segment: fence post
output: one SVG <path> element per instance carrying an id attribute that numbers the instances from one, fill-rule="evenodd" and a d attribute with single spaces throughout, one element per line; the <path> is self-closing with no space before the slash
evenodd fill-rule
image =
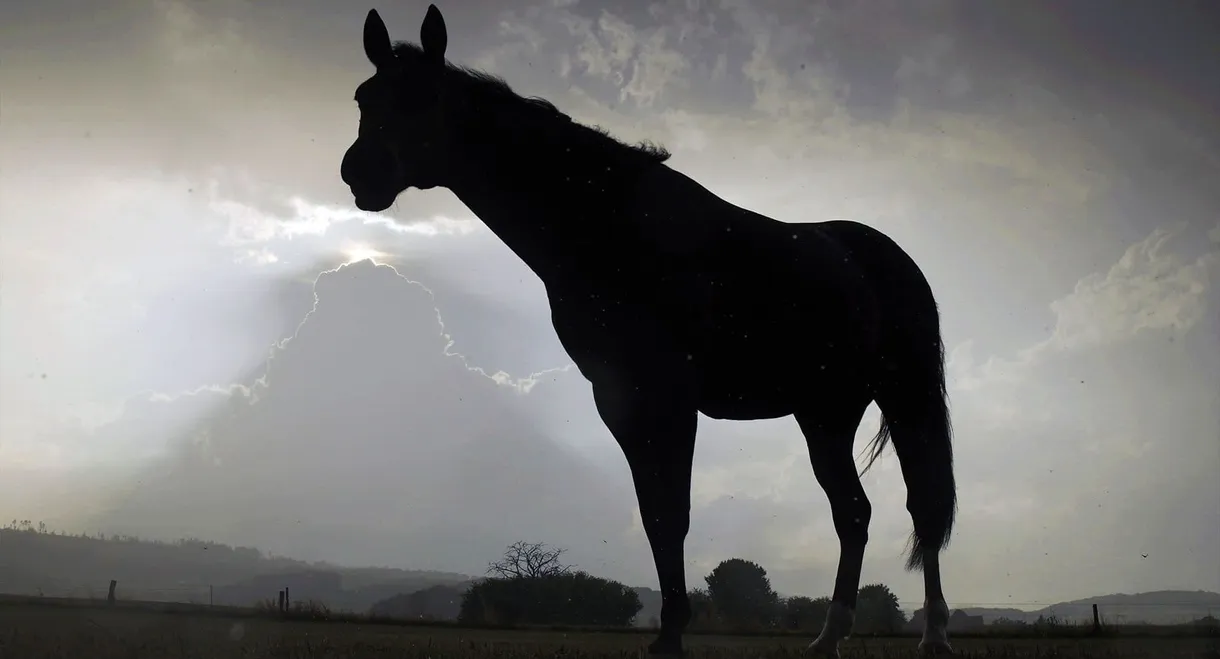
<path id="1" fill-rule="evenodd" d="M 284 589 L 284 604 L 285 612 L 291 608 L 290 596 L 290 592 L 289 587 L 285 586 Z"/>
<path id="2" fill-rule="evenodd" d="M 281 613 L 285 610 L 285 593 L 283 589 L 278 592 L 278 608 Z"/>
<path id="3" fill-rule="evenodd" d="M 107 600 L 108 605 L 114 605 L 116 601 L 116 597 L 115 592 L 117 584 L 117 580 L 111 579 L 109 586 Z"/>
<path id="4" fill-rule="evenodd" d="M 1095 634 L 1100 633 L 1101 627 L 1098 606 L 1095 602 L 1093 605 L 1092 603 L 1093 627 L 1093 631 Z"/>

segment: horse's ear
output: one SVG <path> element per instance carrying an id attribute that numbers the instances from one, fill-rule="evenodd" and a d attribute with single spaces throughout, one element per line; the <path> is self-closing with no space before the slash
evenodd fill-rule
<path id="1" fill-rule="evenodd" d="M 382 19 L 375 9 L 371 9 L 367 15 L 363 30 L 363 43 L 366 55 L 375 68 L 379 69 L 387 65 L 394 59 L 393 48 L 388 31 Z"/>
<path id="2" fill-rule="evenodd" d="M 421 26 L 421 35 L 420 42 L 425 55 L 434 63 L 443 64 L 447 45 L 447 31 L 443 16 L 435 5 L 430 5 Z"/>

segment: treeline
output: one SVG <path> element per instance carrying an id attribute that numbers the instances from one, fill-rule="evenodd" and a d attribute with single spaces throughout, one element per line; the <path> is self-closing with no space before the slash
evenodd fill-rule
<path id="1" fill-rule="evenodd" d="M 501 559 L 489 564 L 488 577 L 475 583 L 453 598 L 458 600 L 457 624 L 480 625 L 521 625 L 597 627 L 639 625 L 658 626 L 656 618 L 641 622 L 637 617 L 642 607 L 638 591 L 615 581 L 598 578 L 561 563 L 562 551 L 537 543 L 516 543 L 508 548 Z M 830 598 L 780 597 L 773 589 L 765 569 L 760 564 L 740 558 L 724 560 L 702 579 L 703 585 L 689 592 L 692 608 L 692 631 L 729 633 L 742 632 L 788 631 L 815 634 L 822 629 L 830 604 Z M 865 585 L 858 590 L 853 633 L 875 635 L 921 632 L 923 627 L 923 610 L 915 611 L 911 619 L 904 614 L 894 593 L 883 583 Z M 949 619 L 949 632 L 975 634 L 990 632 L 1039 635 L 1073 633 L 1091 628 L 1087 621 L 1071 621 L 1046 613 L 1027 623 L 1001 617 L 987 624 L 983 616 L 955 609 Z M 373 610 L 377 614 L 416 619 L 433 617 L 411 611 L 409 602 L 427 599 L 403 596 L 404 608 Z M 1194 633 L 1217 633 L 1216 619 L 1209 615 L 1177 626 Z M 436 592 L 419 592 L 430 595 L 433 602 L 437 601 Z"/>
<path id="2" fill-rule="evenodd" d="M 502 558 L 489 564 L 488 577 L 470 586 L 461 596 L 457 623 L 461 624 L 624 626 L 634 624 L 642 606 L 638 592 L 620 583 L 591 575 L 561 562 L 562 551 L 538 543 L 517 542 L 508 548 Z M 753 631 L 768 629 L 815 632 L 822 628 L 830 598 L 780 597 L 773 589 L 763 566 L 735 557 L 722 562 L 703 579 L 704 587 L 690 591 L 693 616 L 691 629 Z M 855 631 L 867 633 L 896 633 L 908 622 L 891 590 L 880 583 L 860 588 Z M 659 624 L 656 619 L 648 621 L 650 627 Z"/>
<path id="3" fill-rule="evenodd" d="M 771 628 L 799 631 L 818 632 L 823 624 L 831 601 L 828 597 L 811 598 L 802 596 L 782 598 L 773 590 L 764 568 L 760 564 L 734 557 L 722 562 L 704 578 L 706 587 L 692 591 L 693 627 L 723 630 L 752 630 Z M 907 620 L 894 593 L 885 584 L 870 584 L 859 588 L 854 629 L 858 633 L 888 634 L 901 631 Z"/>

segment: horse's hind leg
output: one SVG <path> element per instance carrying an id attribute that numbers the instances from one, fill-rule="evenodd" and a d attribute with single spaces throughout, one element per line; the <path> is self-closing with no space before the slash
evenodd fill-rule
<path id="1" fill-rule="evenodd" d="M 871 513 L 871 505 L 860 482 L 852 452 L 855 433 L 870 400 L 866 394 L 827 403 L 807 413 L 797 413 L 795 417 L 806 439 L 815 476 L 828 497 L 834 524 L 840 543 L 840 556 L 831 603 L 822 632 L 807 649 L 815 655 L 838 657 L 838 642 L 847 637 L 852 628 Z"/>
<path id="2" fill-rule="evenodd" d="M 911 353 L 920 359 L 909 359 L 899 372 L 904 377 L 893 379 L 878 392 L 877 401 L 885 419 L 907 488 L 907 507 L 913 522 L 912 544 L 906 567 L 923 571 L 925 590 L 925 628 L 919 648 L 926 654 L 952 654 L 947 633 L 949 611 L 942 589 L 939 555 L 949 540 L 956 512 L 956 494 L 951 441 L 952 431 L 944 385 L 943 358 L 937 349 Z"/>
<path id="3" fill-rule="evenodd" d="M 925 588 L 925 629 L 918 648 L 925 654 L 951 654 L 953 650 L 948 640 L 947 627 L 951 615 L 943 594 L 939 564 L 939 552 L 928 551 L 924 553 L 923 569 Z"/>
<path id="4" fill-rule="evenodd" d="M 914 526 L 908 569 L 922 569 L 925 591 L 925 627 L 919 647 L 924 654 L 951 654 L 953 650 L 948 640 L 947 628 L 950 612 L 943 593 L 939 557 L 952 529 L 956 501 L 950 441 L 951 432 L 945 400 L 936 387 L 910 386 L 906 397 L 883 395 L 878 398 L 908 490 L 907 504 Z"/>

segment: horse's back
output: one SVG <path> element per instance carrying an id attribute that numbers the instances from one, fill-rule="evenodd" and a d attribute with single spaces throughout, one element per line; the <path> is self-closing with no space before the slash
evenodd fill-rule
<path id="1" fill-rule="evenodd" d="M 903 324 L 902 314 L 934 305 L 926 278 L 909 255 L 891 238 L 874 227 L 850 220 L 797 223 L 781 221 L 730 203 L 681 172 L 659 164 L 637 190 L 638 212 L 634 213 L 636 250 L 658 259 L 657 270 L 680 282 L 673 297 L 685 297 L 684 306 L 701 308 L 712 334 L 726 341 L 749 334 L 798 350 L 802 335 L 806 342 L 866 348 L 881 324 Z"/>
<path id="2" fill-rule="evenodd" d="M 882 323 L 888 327 L 911 328 L 912 314 L 916 316 L 915 323 L 938 322 L 935 299 L 928 281 L 916 262 L 898 243 L 882 231 L 861 223 L 847 220 L 835 220 L 814 224 L 826 235 L 841 245 L 846 257 L 852 261 L 865 278 L 883 314 Z"/>

